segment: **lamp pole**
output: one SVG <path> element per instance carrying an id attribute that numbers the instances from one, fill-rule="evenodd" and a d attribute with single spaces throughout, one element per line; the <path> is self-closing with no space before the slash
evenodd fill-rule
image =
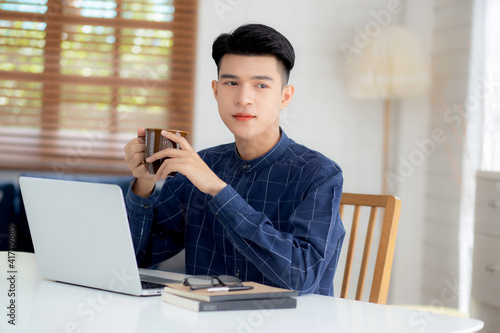
<path id="1" fill-rule="evenodd" d="M 386 98 L 384 101 L 384 116 L 383 139 L 383 161 L 382 184 L 382 194 L 388 194 L 388 184 L 387 180 L 389 169 L 389 160 L 390 138 L 390 133 L 391 103 L 390 98 Z"/>

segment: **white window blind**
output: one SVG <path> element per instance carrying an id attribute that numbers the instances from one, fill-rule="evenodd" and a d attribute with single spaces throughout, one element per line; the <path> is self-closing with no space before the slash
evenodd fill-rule
<path id="1" fill-rule="evenodd" d="M 138 126 L 169 128 L 191 131 L 193 101 L 197 8 L 197 0 L 117 0 L 95 1 L 59 0 L 10 0 L 0 2 L 0 168 L 46 170 L 62 173 L 83 172 L 112 173 L 128 173 L 123 157 L 123 147 L 135 134 Z"/>

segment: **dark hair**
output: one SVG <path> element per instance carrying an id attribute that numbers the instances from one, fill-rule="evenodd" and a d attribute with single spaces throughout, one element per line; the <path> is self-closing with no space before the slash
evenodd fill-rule
<path id="1" fill-rule="evenodd" d="M 268 26 L 260 24 L 246 24 L 234 30 L 231 34 L 225 33 L 221 34 L 215 40 L 212 47 L 212 56 L 217 66 L 218 73 L 220 68 L 220 62 L 223 56 L 227 54 L 243 55 L 247 56 L 264 55 L 274 56 L 283 67 L 283 73 L 282 77 L 284 86 L 289 80 L 290 72 L 294 65 L 295 55 L 293 47 L 286 37 L 274 29 Z"/>

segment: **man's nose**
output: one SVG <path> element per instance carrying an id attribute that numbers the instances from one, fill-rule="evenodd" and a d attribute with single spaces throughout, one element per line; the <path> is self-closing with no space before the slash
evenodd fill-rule
<path id="1" fill-rule="evenodd" d="M 253 98 L 254 100 L 253 91 L 251 85 L 250 85 L 245 84 L 240 86 L 237 93 L 235 97 L 235 104 L 240 105 L 246 105 L 253 104 Z"/>

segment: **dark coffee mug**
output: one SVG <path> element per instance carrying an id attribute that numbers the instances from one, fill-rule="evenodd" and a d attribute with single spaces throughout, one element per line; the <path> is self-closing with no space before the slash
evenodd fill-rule
<path id="1" fill-rule="evenodd" d="M 176 142 L 170 140 L 164 137 L 161 133 L 162 129 L 150 128 L 145 129 L 145 137 L 142 138 L 145 140 L 145 157 L 146 159 L 156 153 L 167 148 L 171 148 L 180 149 Z M 150 174 L 155 174 L 158 170 L 163 162 L 166 158 L 159 159 L 151 163 L 146 162 L 146 168 Z M 183 137 L 186 138 L 188 132 L 176 130 L 165 129 L 165 130 Z M 172 172 L 167 176 L 173 176 L 178 172 Z"/>

